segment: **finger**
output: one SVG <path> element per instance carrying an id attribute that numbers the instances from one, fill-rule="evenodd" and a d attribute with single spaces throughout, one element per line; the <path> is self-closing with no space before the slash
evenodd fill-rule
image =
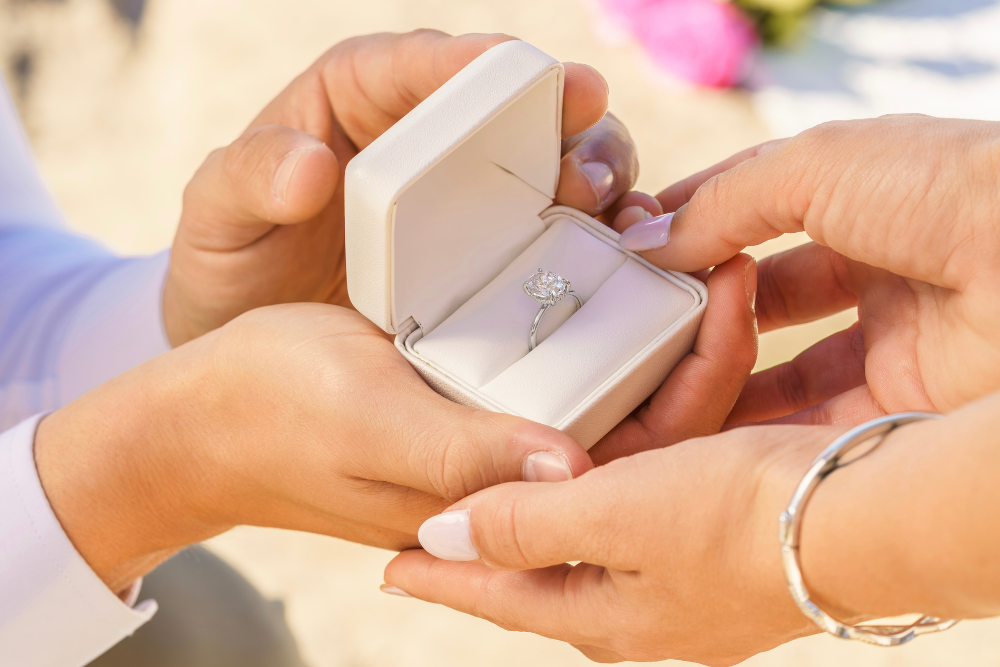
<path id="1" fill-rule="evenodd" d="M 485 619 L 507 630 L 528 631 L 551 638 L 578 644 L 593 643 L 602 613 L 608 609 L 613 592 L 611 583 L 603 576 L 604 568 L 583 564 L 575 566 L 561 564 L 546 568 L 515 572 L 498 572 L 480 564 L 442 561 L 421 550 L 410 550 L 397 555 L 386 567 L 384 582 L 416 598 L 444 605 L 458 611 Z"/>
<path id="2" fill-rule="evenodd" d="M 865 345 L 860 325 L 856 323 L 849 328 L 832 335 L 810 347 L 790 361 L 751 375 L 726 421 L 732 423 L 759 422 L 789 415 L 824 402 L 865 383 Z"/>
<path id="3" fill-rule="evenodd" d="M 849 266 L 853 282 L 857 287 L 859 295 L 859 313 L 863 315 L 864 336 L 866 348 L 866 375 L 875 400 L 888 412 L 910 411 L 945 412 L 964 403 L 980 393 L 946 396 L 932 390 L 933 386 L 925 383 L 927 359 L 936 357 L 944 348 L 935 325 L 915 325 L 911 323 L 924 322 L 921 303 L 932 304 L 931 308 L 947 312 L 955 293 L 950 290 L 913 282 L 891 272 L 858 262 L 850 262 Z M 965 363 L 958 359 L 948 357 L 940 362 L 941 378 L 952 372 L 974 378 L 980 374 L 975 367 L 958 368 L 956 364 Z M 963 390 L 969 392 L 971 388 L 966 381 Z M 925 353 L 927 349 L 935 350 L 930 356 Z"/>
<path id="4" fill-rule="evenodd" d="M 592 215 L 598 215 L 631 189 L 638 177 L 639 168 L 635 145 L 625 126 L 611 114 L 607 114 L 597 124 L 581 133 L 571 136 L 563 141 L 563 156 L 561 162 L 560 178 L 556 195 L 556 203 L 573 207 Z"/>
<path id="5" fill-rule="evenodd" d="M 581 133 L 597 124 L 608 115 L 609 86 L 603 76 L 594 68 L 584 64 L 564 62 L 565 69 L 562 130 L 563 137 L 572 137 Z M 614 118 L 614 120 L 623 131 L 625 127 Z M 623 188 L 623 192 L 629 188 Z M 628 136 L 627 130 L 624 135 Z"/>
<path id="6" fill-rule="evenodd" d="M 819 404 L 789 415 L 765 421 L 763 424 L 831 425 L 838 426 L 854 426 L 888 414 L 875 399 L 867 385 L 862 385 L 841 394 Z"/>
<path id="7" fill-rule="evenodd" d="M 956 198 L 953 183 L 966 183 L 972 192 L 992 192 L 994 185 L 985 175 L 970 172 L 967 161 L 948 158 L 965 150 L 977 155 L 984 135 L 995 131 L 991 125 L 969 121 L 957 122 L 918 116 L 888 116 L 875 119 L 826 123 L 809 130 L 706 181 L 670 220 L 661 221 L 659 230 L 638 230 L 629 246 L 623 233 L 621 245 L 637 251 L 657 266 L 680 271 L 694 271 L 720 263 L 745 248 L 787 233 L 805 231 L 813 240 L 853 259 L 909 278 L 959 290 L 977 273 L 958 268 L 979 263 L 994 250 L 976 242 L 977 212 L 965 206 L 969 198 Z"/>
<path id="8" fill-rule="evenodd" d="M 334 133 L 336 122 L 356 148 L 364 148 L 468 64 L 494 46 L 517 38 L 501 34 L 474 34 L 454 36 L 435 30 L 418 30 L 403 34 L 386 33 L 353 38 L 336 45 L 287 88 L 254 120 L 253 125 L 277 123 L 305 130 L 327 141 Z M 577 134 L 599 122 L 607 110 L 608 88 L 602 76 L 587 65 L 566 63 L 562 132 L 568 137 Z"/>
<path id="9" fill-rule="evenodd" d="M 637 191 L 630 191 L 611 204 L 598 219 L 607 224 L 619 233 L 629 226 L 647 218 L 635 216 L 620 217 L 622 213 L 629 209 L 640 209 L 646 212 L 651 216 L 657 216 L 662 215 L 663 211 L 658 201 L 651 195 Z"/>
<path id="10" fill-rule="evenodd" d="M 792 325 L 810 322 L 856 306 L 858 301 L 845 257 L 835 251 L 815 243 L 808 243 L 768 257 L 761 261 L 758 267 L 757 321 L 760 333 Z"/>
<path id="11" fill-rule="evenodd" d="M 611 540 L 629 523 L 615 511 L 635 495 L 636 479 L 628 480 L 620 466 L 605 468 L 577 479 L 556 484 L 510 483 L 490 487 L 461 500 L 444 513 L 428 519 L 419 529 L 418 537 L 423 548 L 438 558 L 456 561 L 478 560 L 495 569 L 535 569 L 577 560 L 627 570 L 638 569 L 634 554 L 622 552 Z M 629 472 L 642 476 L 634 461 L 628 461 Z"/>
<path id="12" fill-rule="evenodd" d="M 211 154 L 185 189 L 181 229 L 196 239 L 198 248 L 229 250 L 235 245 L 251 243 L 276 224 L 295 224 L 312 218 L 328 205 L 335 192 L 339 178 L 339 163 L 333 152 L 319 139 L 304 132 L 276 125 L 250 129 L 229 146 Z"/>
<path id="13" fill-rule="evenodd" d="M 615 215 L 612 227 L 619 227 L 626 228 L 632 225 L 654 217 L 655 216 L 642 205 L 633 205 L 622 209 Z"/>
<path id="14" fill-rule="evenodd" d="M 389 482 L 431 493 L 454 502 L 484 488 L 510 481 L 563 481 L 578 477 L 594 466 L 585 450 L 574 440 L 559 430 L 515 416 L 472 409 L 458 405 L 434 393 L 422 383 L 406 406 L 392 405 L 394 428 L 405 427 L 405 431 L 381 440 L 388 445 L 369 454 L 370 473 Z M 408 449 L 403 453 L 393 443 L 409 442 Z"/>
<path id="15" fill-rule="evenodd" d="M 591 457 L 597 465 L 645 450 L 663 447 L 691 438 L 717 433 L 728 416 L 756 362 L 757 348 L 756 320 L 751 306 L 756 292 L 756 267 L 753 259 L 745 255 L 740 255 L 713 270 L 708 279 L 708 305 L 692 352 L 685 357 L 651 398 L 649 403 L 624 420 L 589 451 Z"/>
<path id="16" fill-rule="evenodd" d="M 763 154 L 783 144 L 788 139 L 778 139 L 763 143 L 739 152 L 728 158 L 708 168 L 686 178 L 668 187 L 656 195 L 664 211 L 669 212 L 677 211 L 680 207 L 688 202 L 700 186 L 711 178 L 747 160 Z"/>

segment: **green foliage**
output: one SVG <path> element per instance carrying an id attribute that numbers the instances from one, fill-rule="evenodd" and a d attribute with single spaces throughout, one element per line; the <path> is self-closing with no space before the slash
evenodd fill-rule
<path id="1" fill-rule="evenodd" d="M 808 12 L 818 4 L 853 6 L 868 4 L 875 0 L 733 0 L 756 24 L 758 34 L 765 45 L 778 46 L 789 43 L 800 33 L 807 20 Z"/>

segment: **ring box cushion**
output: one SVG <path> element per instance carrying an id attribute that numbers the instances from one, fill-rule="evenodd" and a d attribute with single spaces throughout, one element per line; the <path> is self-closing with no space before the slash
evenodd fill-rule
<path id="1" fill-rule="evenodd" d="M 396 346 L 435 391 L 465 405 L 518 415 L 562 429 L 588 448 L 651 394 L 692 346 L 707 297 L 703 284 L 687 275 L 663 271 L 619 247 L 616 232 L 578 210 L 550 206 L 559 177 L 562 65 L 524 42 L 509 42 L 489 49 L 354 159 L 348 167 L 346 192 L 348 285 L 353 305 L 386 331 L 397 333 Z M 561 274 L 585 304 L 578 311 L 571 296 L 549 309 L 540 324 L 537 347 L 529 353 L 527 336 L 540 305 L 522 291 L 522 283 L 539 268 Z"/>

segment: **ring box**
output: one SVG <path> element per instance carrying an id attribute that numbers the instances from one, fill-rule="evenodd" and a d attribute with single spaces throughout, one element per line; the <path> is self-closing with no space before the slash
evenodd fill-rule
<path id="1" fill-rule="evenodd" d="M 582 211 L 552 204 L 559 178 L 564 69 L 560 63 L 525 42 L 513 41 L 493 47 L 462 70 L 355 157 L 346 170 L 346 249 L 349 297 L 358 310 L 386 332 L 396 334 L 395 345 L 434 390 L 459 404 L 513 414 L 562 429 L 588 449 L 648 398 L 692 347 L 707 300 L 706 286 L 686 274 L 660 270 L 617 244 L 618 234 Z M 539 328 L 537 348 L 528 353 L 529 329 L 540 306 L 522 290 L 522 284 L 540 268 L 568 279 L 584 304 L 578 311 L 571 297 L 548 309 Z"/>

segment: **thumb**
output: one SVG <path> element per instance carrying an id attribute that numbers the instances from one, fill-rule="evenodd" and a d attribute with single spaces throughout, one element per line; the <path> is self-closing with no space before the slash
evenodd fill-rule
<path id="1" fill-rule="evenodd" d="M 418 532 L 419 543 L 429 553 L 443 560 L 458 561 L 482 560 L 488 566 L 499 569 L 535 569 L 577 560 L 597 565 L 613 565 L 611 555 L 594 545 L 604 543 L 615 522 L 608 502 L 601 502 L 600 484 L 591 483 L 587 476 L 571 481 L 545 484 L 515 483 L 501 484 L 470 496 L 443 513 L 424 521 Z"/>
<path id="2" fill-rule="evenodd" d="M 372 467 L 363 474 L 372 475 L 380 474 L 385 481 L 426 492 L 454 502 L 490 486 L 513 481 L 546 482 L 564 481 L 579 476 L 593 467 L 591 459 L 577 442 L 559 430 L 515 416 L 473 409 L 455 404 L 433 393 L 424 385 L 415 392 L 393 403 L 391 437 L 382 438 L 382 446 L 370 447 L 367 454 Z M 408 435 L 406 456 L 400 456 L 397 433 L 404 429 Z"/>
<path id="3" fill-rule="evenodd" d="M 186 235 L 189 242 L 202 249 L 220 251 L 235 250 L 252 243 L 278 224 L 294 224 L 314 218 L 331 202 L 339 180 L 339 166 L 337 158 L 327 145 L 309 133 L 278 125 L 250 128 L 228 147 L 214 151 L 201 166 L 185 190 L 180 233 Z"/>

